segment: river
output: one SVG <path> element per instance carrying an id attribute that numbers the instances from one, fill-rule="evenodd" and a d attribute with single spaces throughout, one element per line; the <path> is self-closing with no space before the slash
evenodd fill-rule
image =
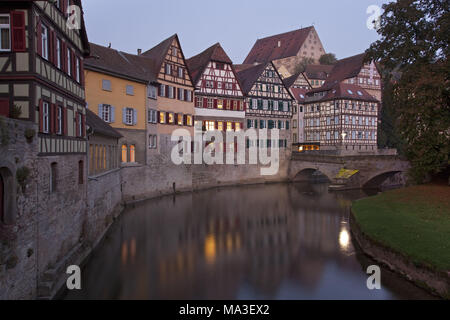
<path id="1" fill-rule="evenodd" d="M 363 255 L 353 244 L 349 223 L 349 208 L 352 201 L 367 196 L 367 191 L 328 192 L 327 184 L 298 183 L 249 186 L 222 188 L 154 199 L 128 207 L 110 230 L 101 245 L 95 249 L 90 259 L 82 269 L 82 290 L 66 292 L 65 299 L 233 299 L 241 300 L 266 299 L 427 299 L 431 297 L 425 292 L 387 270 L 381 269 L 382 290 L 371 290 L 367 288 L 367 267 L 375 263 Z"/>

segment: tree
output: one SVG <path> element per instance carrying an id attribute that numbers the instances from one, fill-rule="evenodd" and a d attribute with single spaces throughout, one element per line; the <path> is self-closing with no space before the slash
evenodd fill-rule
<path id="1" fill-rule="evenodd" d="M 315 61 L 313 58 L 307 57 L 303 57 L 299 63 L 296 66 L 294 70 L 294 74 L 300 73 L 305 71 L 307 66 L 315 63 Z"/>
<path id="2" fill-rule="evenodd" d="M 332 65 L 336 63 L 337 61 L 335 54 L 331 53 L 327 53 L 329 54 L 323 54 L 320 58 L 319 60 L 320 64 L 325 65 Z"/>
<path id="3" fill-rule="evenodd" d="M 411 173 L 418 182 L 423 182 L 428 175 L 444 171 L 449 165 L 450 143 L 450 128 L 449 77 L 450 73 L 449 56 L 449 40 L 450 15 L 446 2 L 441 0 L 400 0 L 383 5 L 384 11 L 378 31 L 382 38 L 372 44 L 367 52 L 366 61 L 375 60 L 382 65 L 384 70 L 383 75 L 386 85 L 384 89 L 384 97 L 392 100 L 390 109 L 382 111 L 382 115 L 392 120 L 393 133 L 386 132 L 390 137 L 380 137 L 380 143 L 389 144 L 388 139 L 395 138 L 395 133 L 402 141 L 405 154 L 410 161 L 412 166 Z M 398 79 L 392 78 L 394 74 L 401 75 Z"/>

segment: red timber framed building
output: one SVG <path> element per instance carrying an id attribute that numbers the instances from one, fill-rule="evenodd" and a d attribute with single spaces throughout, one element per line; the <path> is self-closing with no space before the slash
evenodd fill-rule
<path id="1" fill-rule="evenodd" d="M 196 90 L 195 101 L 195 125 L 198 130 L 209 131 L 238 131 L 244 129 L 245 111 L 245 101 L 241 86 L 237 78 L 232 62 L 219 43 L 218 43 L 199 54 L 187 60 L 187 64 L 195 85 Z"/>

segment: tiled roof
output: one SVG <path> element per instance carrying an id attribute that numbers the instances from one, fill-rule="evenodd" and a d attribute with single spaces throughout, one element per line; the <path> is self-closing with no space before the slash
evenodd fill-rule
<path id="1" fill-rule="evenodd" d="M 325 87 L 315 89 L 308 92 L 308 96 L 309 95 L 319 92 L 326 92 L 325 96 L 318 101 L 324 101 L 336 99 L 340 98 L 341 99 L 348 99 L 365 101 L 376 102 L 380 102 L 376 98 L 369 94 L 366 90 L 361 87 L 357 85 L 340 82 L 329 88 L 323 88 Z"/>
<path id="2" fill-rule="evenodd" d="M 303 103 L 305 102 L 306 94 L 308 91 L 307 89 L 299 88 L 292 88 L 291 91 L 294 97 L 299 103 Z"/>
<path id="3" fill-rule="evenodd" d="M 301 73 L 297 73 L 287 78 L 284 78 L 283 81 L 285 85 L 287 88 L 291 88 L 297 80 Z"/>
<path id="4" fill-rule="evenodd" d="M 256 62 L 262 63 L 294 56 L 296 56 L 300 50 L 310 32 L 315 28 L 313 26 L 269 37 L 257 40 L 244 62 L 244 64 L 252 64 Z"/>
<path id="5" fill-rule="evenodd" d="M 159 73 L 160 70 L 167 54 L 174 39 L 177 39 L 178 43 L 178 36 L 175 34 L 160 43 L 154 47 L 143 53 L 142 52 L 142 56 L 149 58 L 150 58 L 154 61 L 155 71 Z"/>
<path id="6" fill-rule="evenodd" d="M 232 62 L 221 46 L 219 42 L 215 44 L 199 54 L 190 58 L 190 59 L 186 60 L 187 65 L 192 77 L 195 85 L 200 78 L 204 70 L 207 66 L 210 61 L 220 62 L 232 65 Z"/>
<path id="7" fill-rule="evenodd" d="M 86 110 L 86 122 L 93 132 L 93 134 L 99 134 L 110 137 L 116 138 L 118 139 L 122 137 L 122 135 L 99 117 L 93 112 L 91 110 L 87 109 Z"/>
<path id="8" fill-rule="evenodd" d="M 237 72 L 237 76 L 239 81 L 241 84 L 243 92 L 246 95 L 250 92 L 254 84 L 258 79 L 261 75 L 265 69 L 268 63 L 264 63 L 266 64 L 259 64 L 254 66 L 250 68 L 245 69 L 239 72 Z"/>
<path id="9" fill-rule="evenodd" d="M 321 80 L 326 80 L 331 73 L 334 67 L 334 65 L 318 65 L 312 64 L 306 66 L 305 73 L 308 78 L 308 79 Z"/>
<path id="10" fill-rule="evenodd" d="M 246 69 L 254 67 L 257 64 L 234 64 L 233 66 L 236 72 L 240 72 Z"/>
<path id="11" fill-rule="evenodd" d="M 109 48 L 92 43 L 90 44 L 91 52 L 91 58 L 85 60 L 85 65 L 86 69 L 92 69 L 114 74 L 115 75 L 129 78 L 139 82 L 156 82 L 156 74 L 153 60 L 142 56 L 139 56 L 126 53 L 110 48 Z"/>
<path id="12" fill-rule="evenodd" d="M 329 76 L 322 87 L 330 87 L 335 85 L 336 83 L 341 82 L 347 79 L 356 77 L 359 74 L 364 63 L 365 53 L 357 55 L 340 60 L 335 64 Z"/>

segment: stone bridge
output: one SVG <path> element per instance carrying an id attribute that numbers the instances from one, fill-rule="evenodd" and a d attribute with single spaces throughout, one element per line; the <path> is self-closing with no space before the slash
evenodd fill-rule
<path id="1" fill-rule="evenodd" d="M 375 188 L 381 186 L 389 179 L 396 182 L 392 184 L 404 184 L 407 170 L 409 169 L 409 162 L 400 159 L 397 155 L 333 155 L 317 153 L 318 154 L 310 153 L 308 154 L 295 152 L 292 155 L 288 173 L 290 181 L 310 181 L 314 177 L 319 177 L 320 173 L 328 178 L 331 183 L 330 189 L 336 190 L 340 190 L 364 188 Z M 342 175 L 343 169 L 347 169 L 345 171 L 355 173 L 348 176 Z"/>

